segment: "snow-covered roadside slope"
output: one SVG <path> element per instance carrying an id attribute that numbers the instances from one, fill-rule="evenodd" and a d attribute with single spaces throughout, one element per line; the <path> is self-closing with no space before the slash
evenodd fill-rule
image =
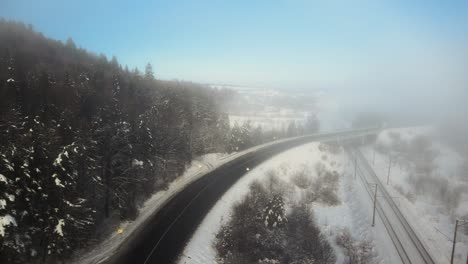
<path id="1" fill-rule="evenodd" d="M 219 153 L 212 153 L 194 159 L 191 164 L 182 175 L 172 182 L 166 190 L 162 190 L 157 192 L 150 197 L 139 210 L 139 216 L 133 221 L 128 221 L 122 222 L 117 226 L 115 226 L 115 232 L 91 251 L 83 255 L 73 262 L 82 264 L 93 263 L 98 263 L 104 260 L 112 254 L 115 249 L 143 223 L 167 201 L 171 197 L 176 194 L 186 186 L 195 180 L 204 175 L 215 167 L 230 160 L 238 155 L 237 153 L 230 155 Z M 120 229 L 122 233 L 117 232 Z"/>
<path id="2" fill-rule="evenodd" d="M 414 164 L 408 159 L 404 158 L 397 153 L 390 168 L 389 185 L 386 186 L 389 193 L 393 197 L 410 224 L 438 263 L 448 263 L 450 259 L 455 219 L 468 216 L 468 194 L 465 187 L 466 183 L 462 182 L 458 177 L 459 170 L 462 160 L 460 155 L 432 137 L 432 129 L 425 127 L 415 127 L 411 128 L 395 129 L 382 131 L 377 139 L 376 146 L 391 146 L 396 134 L 403 144 L 410 145 L 412 140 L 419 136 L 429 137 L 432 141 L 431 148 L 435 154 L 433 162 L 434 168 L 426 181 L 423 177 L 421 182 L 415 182 Z M 390 157 L 378 151 L 375 152 L 375 160 L 373 164 L 374 156 L 373 146 L 366 146 L 362 148 L 363 153 L 383 183 L 387 181 Z M 458 234 L 455 263 L 465 263 L 468 249 L 468 237 L 462 234 L 464 229 L 460 228 Z M 447 209 L 447 205 L 443 200 L 439 199 L 440 193 L 444 193 L 443 189 L 446 189 L 446 197 L 451 197 L 450 193 L 455 192 L 457 188 L 463 188 L 460 195 L 458 205 L 451 209 Z M 424 186 L 431 184 L 428 188 Z"/>
<path id="3" fill-rule="evenodd" d="M 344 263 L 344 258 L 334 240 L 336 234 L 341 230 L 346 228 L 350 230 L 352 235 L 355 240 L 362 241 L 367 240 L 373 245 L 376 254 L 375 263 L 388 264 L 401 263 L 398 253 L 388 235 L 384 225 L 377 215 L 375 227 L 371 227 L 373 203 L 366 191 L 364 184 L 359 178 L 354 178 L 354 167 L 352 162 L 347 155 L 344 161 L 343 175 L 340 179 L 340 185 L 338 193 L 341 203 L 340 205 L 331 207 L 326 205 L 316 204 L 313 207 L 317 221 L 322 230 L 330 239 L 332 245 L 337 253 L 337 263 Z"/>
<path id="4" fill-rule="evenodd" d="M 207 215 L 190 240 L 179 260 L 179 264 L 192 263 L 216 263 L 216 252 L 212 246 L 216 235 L 221 225 L 229 220 L 233 204 L 241 200 L 247 193 L 250 185 L 254 180 L 265 180 L 268 176 L 268 172 L 273 170 L 280 179 L 286 182 L 291 182 L 291 178 L 297 171 L 307 167 L 315 178 L 315 166 L 319 163 L 323 164 L 328 171 L 337 171 L 340 175 L 339 197 L 341 204 L 333 207 L 313 203 L 313 208 L 317 222 L 334 247 L 338 257 L 338 263 L 343 263 L 343 256 L 334 242 L 335 234 L 343 228 L 347 228 L 351 231 L 354 238 L 371 240 L 376 246 L 379 257 L 377 258 L 379 263 L 398 263 L 398 258 L 395 262 L 392 255 L 397 256 L 389 239 L 384 230 L 370 228 L 371 202 L 362 186 L 359 186 L 358 181 L 351 179 L 350 174 L 346 172 L 351 168 L 346 164 L 347 158 L 343 151 L 335 155 L 328 152 L 319 151 L 319 143 L 309 143 L 289 150 L 279 154 L 252 169 L 246 168 L 249 172 L 231 187 L 214 206 Z M 298 199 L 302 192 L 293 185 L 294 189 L 286 199 Z"/>

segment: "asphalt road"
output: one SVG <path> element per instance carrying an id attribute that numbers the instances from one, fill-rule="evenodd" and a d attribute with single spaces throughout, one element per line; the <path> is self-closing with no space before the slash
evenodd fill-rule
<path id="1" fill-rule="evenodd" d="M 240 178 L 247 172 L 247 168 L 252 168 L 275 155 L 296 146 L 313 141 L 340 140 L 346 137 L 349 138 L 375 133 L 377 129 L 366 129 L 308 136 L 285 142 L 282 142 L 264 147 L 256 151 L 248 153 L 233 160 L 208 173 L 188 186 L 169 201 L 156 213 L 152 216 L 150 221 L 140 228 L 137 234 L 133 236 L 120 246 L 116 254 L 107 259 L 105 263 L 154 263 L 163 264 L 175 262 L 193 233 L 204 218 L 220 197 Z"/>

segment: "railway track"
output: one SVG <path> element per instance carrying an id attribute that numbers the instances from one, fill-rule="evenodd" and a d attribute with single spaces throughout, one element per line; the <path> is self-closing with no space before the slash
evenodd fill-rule
<path id="1" fill-rule="evenodd" d="M 403 215 L 394 201 L 387 191 L 384 185 L 378 177 L 366 159 L 359 150 L 356 149 L 346 148 L 349 155 L 354 157 L 359 165 L 356 171 L 360 178 L 363 182 L 367 191 L 373 201 L 373 191 L 369 185 L 369 183 L 377 184 L 380 195 L 378 200 L 377 198 L 376 209 L 401 259 L 402 263 L 426 263 L 431 264 L 435 263 L 434 261 L 422 242 L 416 234 L 411 226 Z"/>
<path id="2" fill-rule="evenodd" d="M 405 264 L 412 263 L 406 251 L 397 234 L 393 228 L 379 201 L 376 201 L 376 210 L 389 235 L 389 236 L 397 251 L 401 260 Z M 365 189 L 369 196 L 372 201 L 374 200 L 374 196 L 373 191 L 367 180 L 364 175 L 362 170 L 358 166 L 357 170 L 357 174 L 365 187 Z M 354 156 L 350 149 L 346 149 L 349 156 Z"/>

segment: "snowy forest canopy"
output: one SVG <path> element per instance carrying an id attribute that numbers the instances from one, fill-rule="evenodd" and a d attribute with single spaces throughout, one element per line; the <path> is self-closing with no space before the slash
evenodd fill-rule
<path id="1" fill-rule="evenodd" d="M 210 152 L 223 152 L 233 148 L 229 146 L 231 133 L 227 116 L 218 110 L 226 91 L 212 89 L 193 83 L 156 80 L 150 64 L 143 73 L 121 66 L 114 56 L 110 61 L 103 55 L 95 55 L 77 47 L 70 38 L 65 43 L 47 38 L 22 23 L 0 20 L 0 249 L 0 263 L 13 263 L 51 262 L 69 256 L 75 249 L 90 246 L 105 235 L 105 225 L 114 219 L 131 219 L 137 216 L 137 207 L 153 192 L 164 188 L 181 172 L 194 156 Z"/>

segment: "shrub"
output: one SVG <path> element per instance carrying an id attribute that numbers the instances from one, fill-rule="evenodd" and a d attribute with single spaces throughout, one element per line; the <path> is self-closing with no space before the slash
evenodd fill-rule
<path id="1" fill-rule="evenodd" d="M 290 189 L 290 184 L 279 178 L 277 172 L 273 170 L 271 170 L 267 172 L 267 176 L 265 181 L 264 184 L 266 189 L 270 192 L 275 195 L 279 194 L 280 195 L 285 195 Z"/>
<path id="2" fill-rule="evenodd" d="M 218 232 L 214 244 L 219 262 L 227 264 L 252 263 L 334 263 L 336 259 L 333 250 L 314 222 L 311 210 L 303 203 L 294 205 L 289 214 L 280 218 L 289 219 L 279 224 L 265 224 L 265 216 L 270 216 L 268 208 L 280 208 L 280 210 L 271 210 L 277 213 L 273 215 L 285 214 L 282 208 L 282 197 L 268 189 L 269 184 L 264 185 L 255 181 L 250 187 L 250 191 L 239 203 L 234 206 L 231 220 L 222 226 Z"/>
<path id="3" fill-rule="evenodd" d="M 309 207 L 304 203 L 300 203 L 294 205 L 288 217 L 289 221 L 286 227 L 286 232 L 288 239 L 288 246 L 286 250 L 286 255 L 283 263 L 335 263 L 336 258 L 333 250 L 326 239 L 315 224 L 312 212 Z M 311 262 L 306 262 L 311 260 Z"/>
<path id="4" fill-rule="evenodd" d="M 337 193 L 339 185 L 339 174 L 335 171 L 328 171 L 323 163 L 317 163 L 316 168 L 317 173 L 317 177 L 308 184 L 309 187 L 305 190 L 304 202 L 308 203 L 312 203 L 318 201 L 332 206 L 337 205 L 340 203 Z M 293 181 L 297 184 L 301 184 L 303 182 L 299 181 L 303 178 L 293 178 Z"/>
<path id="5" fill-rule="evenodd" d="M 340 204 L 340 201 L 336 193 L 335 189 L 331 188 L 322 188 L 321 192 L 320 193 L 320 201 L 325 204 L 327 204 L 331 206 L 334 206 Z"/>
<path id="6" fill-rule="evenodd" d="M 340 203 L 337 193 L 339 181 L 339 174 L 335 171 L 331 172 L 321 168 L 320 176 L 313 182 L 309 191 L 306 195 L 306 199 L 310 201 L 310 200 L 315 199 L 312 201 L 318 201 L 330 205 L 336 205 Z"/>
<path id="7" fill-rule="evenodd" d="M 320 143 L 318 147 L 320 151 L 325 152 L 332 153 L 330 154 L 335 154 L 335 155 L 340 153 L 342 149 L 341 148 L 340 144 L 339 144 L 336 142 L 329 142 L 327 143 Z"/>
<path id="8" fill-rule="evenodd" d="M 347 229 L 343 229 L 337 234 L 336 239 L 336 244 L 342 248 L 343 248 L 345 254 L 347 258 L 344 263 L 351 264 L 363 264 L 370 263 L 374 262 L 376 256 L 373 251 L 373 247 L 371 241 L 365 240 L 359 242 L 354 240 L 349 230 Z"/>
<path id="9" fill-rule="evenodd" d="M 296 172 L 294 174 L 291 178 L 291 181 L 298 187 L 302 189 L 306 189 L 309 188 L 312 183 L 312 179 L 311 178 L 312 176 L 310 172 L 306 166 L 303 166 L 303 168 Z"/>
<path id="10" fill-rule="evenodd" d="M 318 162 L 317 164 L 316 162 L 315 168 L 317 176 L 321 176 L 326 172 L 326 168 L 325 164 L 321 163 L 323 162 Z"/>
<path id="11" fill-rule="evenodd" d="M 413 203 L 414 203 L 416 199 L 415 195 L 411 192 L 407 191 L 405 191 L 401 185 L 395 185 L 394 187 L 397 192 L 398 192 L 405 197 L 406 197 L 406 199 Z"/>
<path id="12" fill-rule="evenodd" d="M 416 194 L 426 195 L 433 198 L 433 199 L 441 202 L 449 211 L 459 206 L 463 193 L 468 192 L 468 187 L 465 185 L 453 186 L 448 179 L 440 176 L 419 174 L 410 174 L 407 181 L 411 184 L 414 189 Z"/>

